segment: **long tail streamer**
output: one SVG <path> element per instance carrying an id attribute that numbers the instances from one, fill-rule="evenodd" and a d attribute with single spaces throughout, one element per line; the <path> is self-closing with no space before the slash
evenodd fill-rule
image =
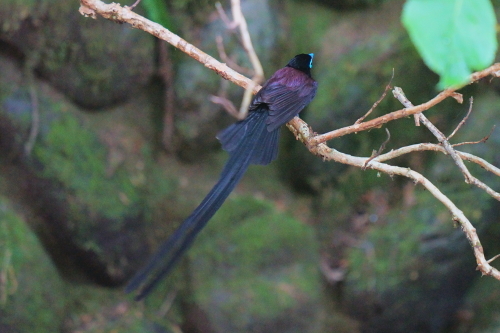
<path id="1" fill-rule="evenodd" d="M 141 288 L 136 296 L 137 301 L 144 298 L 157 284 L 163 277 L 167 275 L 193 242 L 197 235 L 218 210 L 243 176 L 250 164 L 268 164 L 277 157 L 279 129 L 269 132 L 266 127 L 266 120 L 268 116 L 268 110 L 257 110 L 250 113 L 246 119 L 234 124 L 218 135 L 224 149 L 229 152 L 230 158 L 226 163 L 217 183 L 194 211 L 159 249 L 146 266 L 137 273 L 130 281 L 125 290 L 129 292 Z"/>

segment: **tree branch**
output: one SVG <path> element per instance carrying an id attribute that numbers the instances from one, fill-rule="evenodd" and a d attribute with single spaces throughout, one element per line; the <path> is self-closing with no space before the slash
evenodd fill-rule
<path id="1" fill-rule="evenodd" d="M 128 23 L 133 27 L 145 31 L 158 38 L 164 40 L 185 53 L 222 77 L 244 88 L 246 88 L 252 84 L 251 80 L 233 70 L 226 65 L 221 63 L 211 56 L 202 51 L 162 26 L 161 25 L 151 21 L 136 13 L 115 3 L 107 4 L 99 0 L 81 0 L 80 13 L 85 16 L 91 17 L 95 19 L 97 14 L 107 19 L 121 23 Z M 261 89 L 259 85 L 253 88 L 254 93 Z"/>
<path id="2" fill-rule="evenodd" d="M 355 133 L 379 127 L 388 122 L 420 113 L 429 109 L 450 96 L 461 102 L 462 96 L 456 92 L 461 86 L 444 90 L 432 99 L 417 106 L 409 106 L 374 119 L 349 126 L 320 135 L 316 135 L 306 122 L 295 116 L 286 126 L 306 145 L 310 152 L 327 160 L 354 166 L 362 169 L 370 158 L 358 157 L 342 153 L 325 145 L 326 141 L 351 133 Z M 252 81 L 218 61 L 160 25 L 153 22 L 115 3 L 106 4 L 98 0 L 80 0 L 81 4 L 80 11 L 83 15 L 96 18 L 97 13 L 105 18 L 121 23 L 126 22 L 159 38 L 168 42 L 222 77 L 246 89 L 250 88 L 255 94 L 261 86 L 254 86 Z M 431 150 L 449 153 L 449 148 L 442 145 L 424 144 L 419 144 L 398 149 L 376 157 L 369 161 L 368 168 L 392 175 L 399 175 L 411 179 L 415 184 L 419 183 L 431 193 L 451 212 L 453 221 L 460 225 L 470 243 L 476 258 L 477 268 L 484 275 L 489 275 L 500 280 L 500 272 L 491 266 L 485 258 L 483 249 L 474 227 L 460 209 L 424 176 L 410 169 L 391 165 L 382 162 L 413 151 Z M 451 148 L 457 158 L 456 162 L 463 164 L 462 159 L 474 162 L 496 175 L 500 175 L 500 169 L 473 155 L 457 151 Z M 472 74 L 469 83 L 475 82 L 483 78 L 491 75 L 496 77 L 500 76 L 500 62 L 484 70 Z M 476 182 L 467 170 L 466 179 L 470 183 L 484 189 L 494 197 L 498 199 L 498 193 Z M 448 142 L 445 137 L 441 142 Z M 462 172 L 467 169 L 463 165 Z"/>
<path id="3" fill-rule="evenodd" d="M 410 169 L 389 165 L 378 161 L 384 154 L 369 162 L 368 168 L 383 172 L 391 176 L 398 175 L 412 179 L 415 184 L 419 183 L 423 186 L 451 212 L 453 221 L 459 224 L 469 241 L 473 250 L 477 264 L 477 269 L 481 271 L 483 275 L 489 275 L 500 281 L 500 272 L 489 264 L 484 255 L 484 251 L 475 229 L 471 223 L 459 208 L 425 177 L 417 172 Z M 314 154 L 321 157 L 325 160 L 329 160 L 361 168 L 364 166 L 368 158 L 352 156 L 338 151 L 327 146 L 323 143 L 316 146 L 308 145 L 309 150 Z M 311 135 L 309 126 L 299 118 L 297 116 L 292 120 L 293 124 L 287 124 L 288 128 L 291 129 L 300 140 L 305 140 L 307 145 L 307 140 Z M 301 128 L 297 132 L 295 128 Z"/>

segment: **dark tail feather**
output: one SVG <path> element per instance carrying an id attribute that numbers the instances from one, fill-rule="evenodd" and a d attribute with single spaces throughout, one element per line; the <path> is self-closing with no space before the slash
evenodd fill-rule
<path id="1" fill-rule="evenodd" d="M 246 124 L 238 122 L 240 129 L 244 127 L 244 138 L 240 138 L 236 148 L 231 149 L 230 156 L 221 174 L 218 182 L 200 204 L 166 242 L 162 244 L 157 252 L 145 267 L 135 275 L 126 287 L 126 292 L 130 292 L 143 285 L 135 299 L 139 300 L 145 297 L 157 284 L 163 277 L 167 275 L 192 243 L 197 235 L 217 211 L 238 183 L 251 163 L 260 164 L 267 164 L 277 152 L 277 131 L 267 132 L 266 125 L 267 112 L 252 112 Z M 224 137 L 234 143 L 235 133 L 234 128 L 227 132 L 232 134 Z M 276 147 L 258 149 L 263 144 L 270 144 Z"/>
<path id="2" fill-rule="evenodd" d="M 248 140 L 246 137 L 248 131 L 252 128 L 264 117 L 267 119 L 268 109 L 263 108 L 250 112 L 246 119 L 235 123 L 218 133 L 217 137 L 221 143 L 223 149 L 230 153 L 232 153 L 240 144 L 243 139 Z M 267 130 L 263 130 L 258 139 L 250 161 L 251 164 L 266 165 L 268 164 L 277 158 L 278 150 L 278 144 L 280 129 L 278 128 L 270 132 Z"/>
<path id="3" fill-rule="evenodd" d="M 251 164 L 266 165 L 270 163 L 276 159 L 278 154 L 278 143 L 280 130 L 279 128 L 270 132 L 266 131 L 268 130 L 263 131 L 261 135 L 257 145 L 252 155 Z"/>
<path id="4" fill-rule="evenodd" d="M 254 128 L 257 124 L 263 120 L 262 118 L 267 119 L 268 115 L 268 109 L 262 108 L 249 113 L 245 119 L 237 122 L 231 125 L 218 133 L 216 137 L 220 142 L 224 150 L 230 153 L 234 151 L 241 143 L 243 139 L 247 140 L 247 136 L 248 132 Z"/>
<path id="5" fill-rule="evenodd" d="M 217 134 L 217 139 L 221 142 L 222 147 L 225 151 L 230 152 L 234 151 L 238 146 L 240 142 L 243 138 L 246 132 L 247 126 L 243 121 L 238 121 L 223 130 Z"/>

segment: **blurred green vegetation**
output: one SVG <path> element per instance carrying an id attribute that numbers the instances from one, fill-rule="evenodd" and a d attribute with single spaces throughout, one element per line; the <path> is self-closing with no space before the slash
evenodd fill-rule
<path id="1" fill-rule="evenodd" d="M 77 118 L 67 114 L 62 114 L 59 119 L 53 121 L 46 136 L 42 138 L 42 143 L 35 146 L 35 155 L 44 166 L 42 173 L 44 177 L 55 179 L 70 190 L 72 198 L 68 201 L 72 210 L 79 212 L 84 206 L 90 215 L 100 215 L 114 219 L 118 219 L 126 214 L 130 214 L 129 208 L 139 206 L 140 202 L 137 186 L 133 184 L 133 180 L 127 170 L 119 167 L 110 175 L 109 166 L 108 151 L 98 139 L 95 133 L 79 122 Z"/>

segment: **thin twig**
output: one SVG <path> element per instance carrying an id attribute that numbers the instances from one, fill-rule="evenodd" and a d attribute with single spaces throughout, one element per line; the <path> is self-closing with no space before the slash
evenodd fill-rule
<path id="1" fill-rule="evenodd" d="M 497 192 L 483 182 L 478 179 L 471 174 L 458 154 L 453 147 L 444 136 L 444 134 L 435 127 L 423 114 L 419 114 L 420 121 L 425 125 L 438 140 L 445 150 L 451 157 L 464 176 L 466 183 L 473 185 L 483 190 L 492 197 L 500 202 L 500 193 Z M 395 97 L 399 96 L 400 94 L 405 95 L 399 87 L 399 91 L 395 91 Z M 411 102 L 404 96 L 405 102 L 411 104 Z"/>
<path id="2" fill-rule="evenodd" d="M 455 163 L 464 176 L 466 183 L 473 185 L 483 190 L 496 200 L 500 201 L 500 194 L 478 179 L 471 174 L 460 157 L 449 142 L 445 137 L 443 133 L 436 128 L 423 114 L 419 114 L 420 121 L 425 125 L 438 140 L 445 150 L 452 158 Z M 400 90 L 395 92 L 395 96 L 399 94 L 404 94 L 401 88 L 398 89 Z M 405 96 L 406 102 L 412 104 Z"/>
<path id="3" fill-rule="evenodd" d="M 248 55 L 250 61 L 255 72 L 254 76 L 254 80 L 258 83 L 262 82 L 264 78 L 264 72 L 262 66 L 253 46 L 248 27 L 246 20 L 242 12 L 241 7 L 240 0 L 232 0 L 231 3 L 233 18 L 235 22 L 236 22 L 240 29 L 240 33 L 243 42 L 243 46 L 245 50 Z"/>
<path id="4" fill-rule="evenodd" d="M 309 142 L 310 145 L 317 145 L 348 134 L 357 133 L 374 128 L 378 128 L 384 124 L 395 120 L 407 117 L 414 114 L 420 113 L 443 101 L 445 99 L 454 95 L 454 90 L 450 88 L 441 92 L 435 97 L 427 102 L 414 107 L 401 109 L 368 121 L 362 123 L 344 127 L 324 134 L 314 136 Z M 497 65 L 500 71 L 500 64 Z"/>
<path id="5" fill-rule="evenodd" d="M 216 38 L 216 43 L 219 54 L 221 60 L 227 64 L 232 68 L 242 73 L 249 74 L 254 74 L 251 70 L 240 66 L 229 57 L 228 56 L 225 50 L 222 37 L 219 34 Z M 234 105 L 230 100 L 223 96 L 218 96 L 212 95 L 210 98 L 211 102 L 221 105 L 230 115 L 239 120 L 243 119 L 238 111 Z M 221 3 L 217 3 L 219 6 L 217 7 L 219 11 L 220 4 Z M 222 93 L 225 93 L 225 90 L 222 90 Z M 226 19 L 228 19 L 226 15 Z"/>
<path id="6" fill-rule="evenodd" d="M 470 97 L 469 102 L 470 102 L 469 109 L 466 115 L 454 130 L 447 138 L 448 141 L 453 137 L 460 128 L 464 125 L 470 114 L 472 110 L 473 102 L 473 97 Z"/>
<path id="7" fill-rule="evenodd" d="M 245 90 L 237 117 L 237 119 L 244 119 L 248 111 L 248 108 L 253 98 L 254 88 L 262 82 L 264 78 L 263 69 L 253 46 L 246 21 L 241 9 L 240 0 L 232 0 L 231 3 L 233 21 L 230 21 L 220 3 L 215 4 L 221 18 L 229 29 L 233 29 L 239 27 L 240 34 L 243 47 L 248 56 L 253 68 L 253 72 L 252 83 Z M 229 59 L 226 54 L 222 42 L 222 37 L 216 39 L 219 52 L 227 60 Z M 240 66 L 231 66 L 234 68 L 240 68 Z M 227 103 L 222 104 L 227 106 Z M 227 107 L 226 110 L 230 110 Z"/>
<path id="8" fill-rule="evenodd" d="M 500 194 L 475 177 L 471 174 L 458 154 L 451 145 L 446 138 L 443 133 L 428 120 L 423 114 L 419 114 L 420 121 L 425 125 L 438 140 L 445 150 L 452 158 L 455 163 L 464 176 L 466 183 L 473 185 L 483 190 L 496 200 L 500 201 Z M 412 106 L 411 102 L 404 95 L 404 93 L 400 87 L 396 87 L 393 91 L 395 97 L 406 106 L 407 105 Z"/>
<path id="9" fill-rule="evenodd" d="M 231 4 L 233 19 L 239 27 L 244 49 L 248 56 L 254 70 L 254 75 L 251 79 L 256 87 L 264 80 L 264 74 L 262 66 L 253 46 L 246 20 L 242 12 L 240 0 L 231 0 Z M 239 112 L 239 119 L 246 117 L 247 111 L 253 97 L 253 91 L 254 87 L 250 85 L 245 91 L 242 100 Z"/>
<path id="10" fill-rule="evenodd" d="M 225 12 L 220 2 L 216 2 L 215 6 L 221 19 L 225 24 L 227 29 L 233 30 L 237 27 L 238 23 L 237 22 L 230 19 L 229 18 Z"/>
<path id="11" fill-rule="evenodd" d="M 489 263 L 490 263 L 499 257 L 500 257 L 500 254 L 497 255 L 487 261 Z"/>
<path id="12" fill-rule="evenodd" d="M 386 128 L 385 129 L 387 134 L 387 138 L 382 144 L 379 148 L 378 151 L 374 152 L 370 158 L 368 158 L 363 167 L 362 170 L 365 170 L 367 167 L 370 161 L 381 155 L 381 154 L 385 148 L 387 143 L 389 142 L 391 137 L 390 134 L 389 130 Z"/>
<path id="13" fill-rule="evenodd" d="M 413 105 L 408 99 L 405 95 L 401 88 L 397 87 L 395 87 L 393 91 L 393 94 L 395 98 L 399 100 L 402 105 L 406 108 L 410 108 L 414 106 Z M 415 126 L 420 126 L 420 113 L 412 115 L 414 116 Z"/>
<path id="14" fill-rule="evenodd" d="M 392 88 L 391 85 L 392 81 L 394 77 L 394 69 L 393 69 L 391 78 L 389 82 L 386 86 L 384 91 L 380 98 L 377 100 L 366 114 L 357 120 L 356 121 L 354 124 L 358 124 L 364 121 L 368 115 L 370 115 L 373 111 L 380 103 L 385 97 L 388 91 Z"/>
<path id="15" fill-rule="evenodd" d="M 254 71 L 250 69 L 240 66 L 228 56 L 225 50 L 223 42 L 223 38 L 219 35 L 217 36 L 216 37 L 216 43 L 220 59 L 225 63 L 229 65 L 231 68 L 247 75 L 253 75 Z"/>
<path id="16" fill-rule="evenodd" d="M 239 119 L 239 113 L 232 102 L 228 99 L 224 97 L 212 95 L 211 97 L 210 95 L 210 101 L 216 104 L 218 104 L 222 106 L 229 114 L 238 119 Z"/>
<path id="17" fill-rule="evenodd" d="M 399 148 L 378 156 L 375 160 L 379 162 L 387 161 L 401 156 L 407 154 L 415 152 L 430 151 L 434 151 L 444 153 L 446 154 L 446 151 L 442 145 L 430 143 L 421 143 L 412 145 Z M 466 152 L 456 151 L 462 160 L 474 163 L 480 166 L 480 167 L 493 174 L 500 177 L 500 168 L 493 165 L 485 160 L 481 158 Z"/>
<path id="18" fill-rule="evenodd" d="M 140 0 L 136 0 L 133 5 L 128 7 L 131 11 L 132 10 L 142 1 Z"/>
<path id="19" fill-rule="evenodd" d="M 471 144 L 477 144 L 486 142 L 488 140 L 496 126 L 497 125 L 493 125 L 492 129 L 491 129 L 489 134 L 481 139 L 482 140 L 471 142 L 464 142 L 451 145 L 454 147 Z"/>

